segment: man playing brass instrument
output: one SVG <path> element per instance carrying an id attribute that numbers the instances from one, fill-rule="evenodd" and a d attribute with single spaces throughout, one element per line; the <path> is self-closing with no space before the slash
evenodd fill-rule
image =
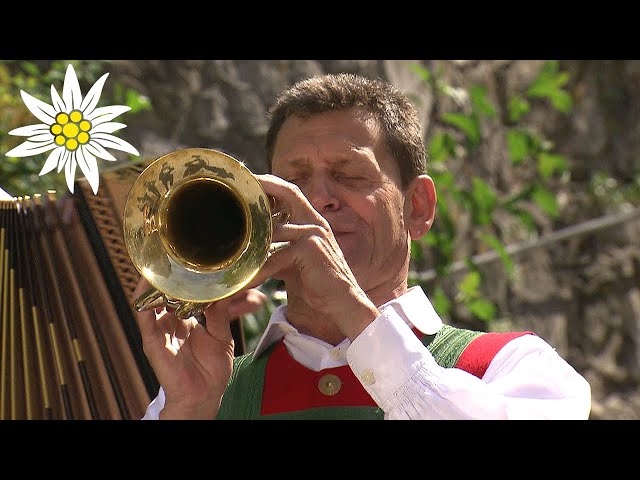
<path id="1" fill-rule="evenodd" d="M 205 326 L 192 319 L 179 320 L 171 313 L 139 312 L 137 316 L 145 352 L 162 387 L 147 409 L 144 419 L 251 419 L 256 418 L 333 419 L 588 419 L 592 398 L 589 383 L 544 340 L 532 332 L 483 333 L 444 326 L 421 287 L 408 287 L 411 241 L 427 234 L 434 220 L 437 193 L 433 181 L 425 172 L 426 155 L 417 113 L 407 98 L 390 84 L 345 74 L 320 76 L 297 83 L 280 97 L 271 112 L 271 123 L 266 142 L 271 175 L 256 175 L 264 188 L 290 216 L 287 223 L 274 226 L 273 241 L 291 243 L 270 256 L 248 289 L 214 303 L 205 310 Z M 265 296 L 255 288 L 270 277 L 284 280 L 288 304 L 276 309 L 254 352 L 235 358 L 229 320 L 258 308 Z M 150 286 L 142 279 L 134 295 L 138 295 Z"/>

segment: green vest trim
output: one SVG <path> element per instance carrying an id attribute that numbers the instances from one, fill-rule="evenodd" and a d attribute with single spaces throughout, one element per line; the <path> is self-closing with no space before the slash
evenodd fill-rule
<path id="1" fill-rule="evenodd" d="M 434 335 L 424 335 L 421 339 L 439 365 L 446 368 L 451 368 L 455 366 L 464 350 L 473 340 L 486 332 L 481 332 L 458 328 L 447 325 L 443 325 L 439 331 Z"/>
<path id="2" fill-rule="evenodd" d="M 276 344 L 273 344 L 258 357 L 254 358 L 253 351 L 234 359 L 233 371 L 223 398 L 217 419 L 251 420 L 260 419 L 352 419 L 356 420 L 383 419 L 385 414 L 380 408 L 368 407 L 339 407 L 317 408 L 265 416 L 260 416 L 265 371 L 268 360 Z M 421 340 L 431 353 L 439 365 L 446 368 L 453 367 L 468 344 L 473 340 L 484 333 L 445 325 L 434 335 L 424 335 Z"/>
<path id="3" fill-rule="evenodd" d="M 335 407 L 311 408 L 306 410 L 287 412 L 262 416 L 259 419 L 266 420 L 378 420 L 383 419 L 384 413 L 381 409 L 369 406 L 355 407 Z"/>

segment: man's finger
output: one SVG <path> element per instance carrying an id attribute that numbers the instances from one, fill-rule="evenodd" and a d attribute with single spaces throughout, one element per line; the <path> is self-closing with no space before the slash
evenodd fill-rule
<path id="1" fill-rule="evenodd" d="M 299 188 L 295 185 L 279 177 L 270 174 L 256 175 L 261 184 L 266 194 L 275 198 L 279 208 L 286 210 L 289 215 L 289 223 L 316 224 L 322 224 L 326 221 L 312 206 Z"/>
<path id="2" fill-rule="evenodd" d="M 158 337 L 161 337 L 163 342 L 164 336 L 156 321 L 156 313 L 152 310 L 144 310 L 146 311 L 137 312 L 135 315 L 137 323 L 143 342 L 148 343 L 158 341 Z"/>
<path id="3" fill-rule="evenodd" d="M 132 294 L 132 298 L 130 299 L 132 303 L 141 295 L 152 287 L 152 286 L 145 277 L 140 277 Z"/>

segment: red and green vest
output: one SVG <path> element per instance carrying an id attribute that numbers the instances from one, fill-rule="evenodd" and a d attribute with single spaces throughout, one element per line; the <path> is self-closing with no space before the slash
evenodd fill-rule
<path id="1" fill-rule="evenodd" d="M 353 373 L 349 365 L 326 369 L 316 372 L 293 360 L 281 339 L 256 358 L 252 352 L 235 358 L 233 371 L 218 414 L 217 419 L 293 419 L 310 420 L 331 419 L 335 420 L 348 419 L 384 419 L 384 412 L 376 404 Z M 444 325 L 435 335 L 421 335 L 421 339 L 440 366 L 447 368 L 460 368 L 478 377 L 482 378 L 492 359 L 505 344 L 515 338 L 532 332 L 480 332 Z M 327 379 L 327 375 L 336 375 L 340 380 L 340 387 L 337 393 L 329 395 L 322 392 L 318 385 Z"/>

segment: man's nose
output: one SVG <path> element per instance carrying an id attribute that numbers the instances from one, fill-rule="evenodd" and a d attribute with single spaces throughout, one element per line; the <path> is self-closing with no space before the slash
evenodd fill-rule
<path id="1" fill-rule="evenodd" d="M 329 178 L 317 176 L 311 179 L 307 184 L 303 192 L 314 208 L 319 212 L 336 210 L 341 205 L 335 191 L 335 187 Z"/>

